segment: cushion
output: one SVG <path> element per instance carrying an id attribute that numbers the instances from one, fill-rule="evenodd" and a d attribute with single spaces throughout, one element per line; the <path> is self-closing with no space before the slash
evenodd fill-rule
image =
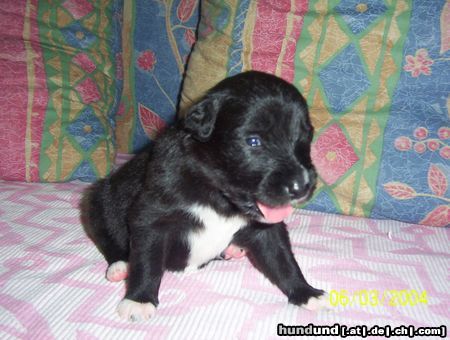
<path id="1" fill-rule="evenodd" d="M 59 2 L 28 0 L 4 2 L 0 15 L 0 72 L 2 76 L 0 80 L 0 151 L 2 158 L 0 165 L 0 178 L 11 180 L 55 182 L 77 179 L 89 181 L 107 174 L 111 169 L 115 152 L 113 128 L 115 115 L 121 88 L 120 82 L 116 76 L 116 61 L 120 59 L 120 31 L 121 1 L 117 0 L 67 0 Z"/>
<path id="2" fill-rule="evenodd" d="M 272 1 L 203 0 L 197 43 L 190 60 L 182 95 L 182 108 L 187 107 L 222 78 L 245 70 L 254 69 L 275 74 L 293 83 L 303 94 L 308 102 L 316 132 L 312 150 L 313 159 L 319 173 L 319 184 L 314 196 L 304 208 L 321 211 L 378 218 L 388 218 L 437 226 L 448 226 L 450 222 L 449 173 L 449 146 L 450 40 L 449 29 L 450 7 L 447 1 L 373 1 L 349 0 L 335 1 L 313 0 Z"/>
<path id="3" fill-rule="evenodd" d="M 174 121 L 186 62 L 192 46 L 195 40 L 195 35 L 198 19 L 198 1 L 194 0 L 154 1 L 136 0 L 125 1 L 124 8 L 123 52 L 124 68 L 124 90 L 117 120 L 117 128 L 116 133 L 119 151 L 123 153 L 134 153 L 152 141 L 163 128 Z"/>

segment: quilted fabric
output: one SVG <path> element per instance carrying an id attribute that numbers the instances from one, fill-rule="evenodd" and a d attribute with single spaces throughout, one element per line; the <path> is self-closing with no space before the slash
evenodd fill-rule
<path id="1" fill-rule="evenodd" d="M 119 151 L 125 153 L 133 153 L 150 143 L 165 126 L 172 123 L 175 118 L 186 62 L 194 42 L 198 20 L 198 0 L 155 1 L 131 0 L 125 2 L 124 14 L 123 47 L 124 73 L 124 90 L 120 107 L 117 118 L 117 127 L 116 134 Z"/>
<path id="2" fill-rule="evenodd" d="M 303 211 L 297 211 L 288 221 L 294 253 L 310 283 L 329 292 L 335 306 L 330 311 L 310 312 L 287 304 L 287 299 L 244 258 L 240 260 L 215 261 L 196 273 L 167 273 L 162 280 L 159 306 L 154 318 L 144 323 L 129 323 L 121 321 L 114 310 L 124 293 L 124 283 L 110 283 L 105 278 L 106 262 L 82 230 L 77 207 L 81 190 L 87 186 L 76 182 L 53 184 L 6 182 L 0 181 L 0 313 L 0 332 L 2 339 L 261 339 L 276 339 L 277 325 L 333 325 L 337 323 L 348 327 L 359 325 L 438 327 L 450 325 L 450 300 L 448 274 L 450 251 L 448 244 L 450 228 L 433 228 L 390 221 L 381 221 Z M 367 300 L 363 292 L 378 295 L 380 300 Z M 402 291 L 409 293 L 400 299 L 389 299 Z M 420 302 L 416 295 L 424 297 Z"/>
<path id="3" fill-rule="evenodd" d="M 352 215 L 393 219 L 436 226 L 450 226 L 449 155 L 450 111 L 450 6 L 448 1 L 402 0 L 377 0 L 373 1 L 345 0 L 335 1 L 321 0 L 271 1 L 203 0 L 199 37 L 190 60 L 182 95 L 182 107 L 188 106 L 219 80 L 245 70 L 254 69 L 276 74 L 293 83 L 307 98 L 316 132 L 312 151 L 313 159 L 319 173 L 319 186 L 313 198 L 305 208 L 314 210 Z"/>
<path id="4" fill-rule="evenodd" d="M 254 69 L 276 74 L 291 82 L 294 81 L 296 45 L 303 27 L 304 15 L 308 8 L 308 0 L 281 1 L 257 0 L 259 1 L 217 0 L 203 0 L 201 8 L 201 18 L 199 26 L 198 39 L 190 59 L 182 94 L 181 108 L 183 109 L 193 103 L 207 90 L 219 81 L 228 76 L 233 75 L 245 70 Z"/>
<path id="5" fill-rule="evenodd" d="M 0 10 L 0 71 L 2 75 L 0 79 L 0 151 L 2 158 L 0 165 L 0 178 L 11 180 L 52 182 L 79 179 L 88 181 L 106 175 L 112 167 L 115 150 L 113 136 L 114 118 L 122 85 L 116 76 L 116 61 L 120 61 L 120 20 L 122 4 L 120 0 L 104 0 L 100 1 L 78 0 L 55 1 L 20 0 L 4 2 Z"/>

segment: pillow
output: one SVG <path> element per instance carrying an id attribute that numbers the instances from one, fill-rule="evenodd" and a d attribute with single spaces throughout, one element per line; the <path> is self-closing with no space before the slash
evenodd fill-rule
<path id="1" fill-rule="evenodd" d="M 246 70 L 253 69 L 273 73 L 293 83 L 304 95 L 308 102 L 316 132 L 312 148 L 313 159 L 319 174 L 318 187 L 312 200 L 304 207 L 313 210 L 378 218 L 389 218 L 410 222 L 438 226 L 448 226 L 450 222 L 450 201 L 448 188 L 450 151 L 449 146 L 450 38 L 448 26 L 450 19 L 450 6 L 446 0 L 409 2 L 405 0 L 393 1 L 376 0 L 372 1 L 351 0 L 333 1 L 314 0 L 272 1 L 203 0 L 199 36 L 190 60 L 182 94 L 182 108 L 187 107 L 222 78 Z"/>
<path id="2" fill-rule="evenodd" d="M 68 0 L 59 2 L 33 1 L 10 1 L 3 3 L 0 15 L 0 39 L 1 43 L 0 68 L 0 93 L 0 153 L 2 157 L 0 164 L 0 178 L 9 180 L 54 182 L 77 179 L 88 181 L 104 176 L 110 171 L 115 153 L 113 134 L 114 121 L 121 85 L 116 76 L 116 61 L 119 60 L 121 1 L 115 0 L 90 1 L 86 0 Z"/>
<path id="3" fill-rule="evenodd" d="M 190 58 L 189 67 L 184 83 L 181 101 L 182 111 L 196 101 L 208 89 L 224 78 L 246 70 L 254 69 L 276 74 L 291 82 L 294 80 L 296 44 L 302 30 L 305 13 L 308 7 L 308 1 L 303 0 L 287 1 L 247 1 L 227 0 L 223 1 L 205 0 L 201 2 L 201 19 L 199 24 L 198 39 L 193 53 Z"/>
<path id="4" fill-rule="evenodd" d="M 194 0 L 157 1 L 131 0 L 125 2 L 124 15 L 123 45 L 124 73 L 124 90 L 118 115 L 116 135 L 118 144 L 118 150 L 123 153 L 134 153 L 152 141 L 161 130 L 175 119 L 182 79 L 185 69 L 185 64 L 194 42 L 198 19 L 198 1 Z"/>

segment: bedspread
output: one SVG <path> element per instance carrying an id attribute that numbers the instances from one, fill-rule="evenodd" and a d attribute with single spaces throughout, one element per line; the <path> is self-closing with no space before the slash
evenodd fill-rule
<path id="1" fill-rule="evenodd" d="M 196 273 L 166 273 L 162 281 L 157 315 L 148 322 L 132 323 L 121 321 L 114 310 L 124 293 L 124 283 L 110 283 L 105 278 L 106 263 L 91 241 L 85 236 L 79 220 L 78 203 L 81 192 L 86 185 L 82 183 L 47 184 L 30 184 L 0 181 L 0 339 L 112 339 L 116 338 L 227 339 L 269 339 L 277 337 L 278 325 L 336 325 L 396 326 L 407 325 L 440 327 L 450 325 L 450 229 L 427 227 L 385 220 L 355 218 L 297 210 L 287 222 L 295 255 L 308 281 L 314 286 L 328 291 L 330 298 L 330 310 L 312 312 L 287 304 L 287 298 L 256 270 L 247 259 L 224 261 L 215 261 Z"/>

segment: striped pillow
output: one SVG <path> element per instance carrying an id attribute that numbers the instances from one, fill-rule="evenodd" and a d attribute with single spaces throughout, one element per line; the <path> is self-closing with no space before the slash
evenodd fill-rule
<path id="1" fill-rule="evenodd" d="M 120 63 L 120 22 L 122 2 L 118 0 L 69 0 L 58 2 L 43 0 L 4 1 L 0 15 L 0 75 L 0 153 L 2 157 L 0 164 L 0 178 L 9 180 L 54 182 L 77 179 L 88 181 L 104 176 L 111 170 L 115 155 L 114 134 L 115 114 L 121 90 L 121 82 L 117 67 Z"/>

